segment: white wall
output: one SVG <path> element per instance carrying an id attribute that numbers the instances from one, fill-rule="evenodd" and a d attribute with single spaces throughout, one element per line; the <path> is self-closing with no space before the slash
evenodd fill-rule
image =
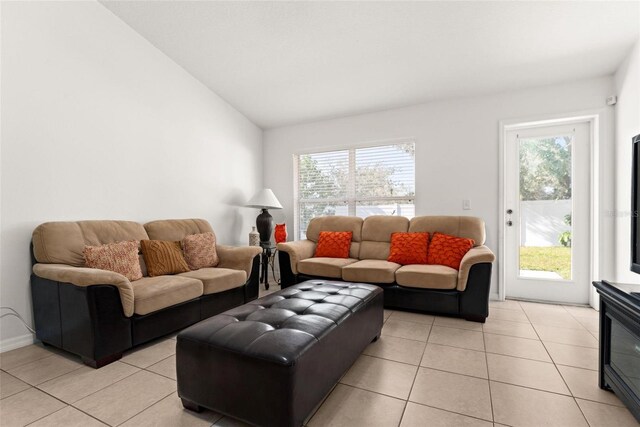
<path id="1" fill-rule="evenodd" d="M 616 73 L 614 78 L 618 101 L 615 107 L 615 151 L 616 155 L 615 194 L 615 209 L 610 212 L 612 219 L 615 223 L 615 275 L 614 280 L 629 283 L 640 283 L 640 275 L 630 272 L 630 225 L 631 203 L 631 179 L 632 149 L 631 138 L 640 133 L 640 41 L 638 41 Z"/>
<path id="2" fill-rule="evenodd" d="M 30 270 L 29 243 L 32 230 L 43 221 L 89 219 L 124 219 L 140 221 L 168 218 L 200 217 L 209 219 L 222 243 L 244 243 L 259 211 L 240 207 L 262 184 L 262 131 L 158 50 L 100 4 L 92 2 L 2 2 L 2 86 L 1 233 L 2 269 L 0 273 L 0 297 L 3 306 L 10 306 L 31 320 L 29 278 Z M 0 342 L 5 350 L 31 339 L 15 318 L 3 318 L 0 329 Z"/>
<path id="3" fill-rule="evenodd" d="M 487 228 L 487 245 L 498 253 L 498 223 L 503 216 L 498 212 L 499 196 L 499 121 L 517 118 L 528 119 L 595 109 L 601 112 L 601 166 L 608 171 L 602 175 L 602 206 L 612 206 L 611 176 L 612 158 L 612 109 L 605 106 L 605 98 L 613 92 L 613 82 L 611 76 L 560 85 L 472 98 L 447 100 L 380 112 L 273 129 L 265 131 L 264 158 L 265 186 L 272 188 L 284 207 L 284 211 L 274 211 L 274 218 L 279 222 L 285 220 L 289 226 L 293 226 L 293 153 L 303 150 L 409 137 L 416 138 L 416 215 L 444 214 L 449 215 L 475 215 L 485 219 Z M 611 251 L 611 223 L 603 219 L 601 234 L 601 248 Z M 462 199 L 471 199 L 471 211 L 462 210 Z M 496 281 L 498 268 L 496 264 L 492 292 L 497 294 Z M 607 271 L 608 267 L 603 264 L 600 271 Z"/>

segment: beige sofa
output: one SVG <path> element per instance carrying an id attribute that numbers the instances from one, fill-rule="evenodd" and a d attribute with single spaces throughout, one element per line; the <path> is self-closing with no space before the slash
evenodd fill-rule
<path id="1" fill-rule="evenodd" d="M 53 222 L 41 224 L 34 230 L 32 238 L 32 251 L 34 262 L 31 283 L 36 335 L 43 342 L 80 355 L 87 364 L 98 367 L 118 359 L 126 349 L 182 328 L 198 321 L 257 298 L 260 248 L 216 245 L 220 261 L 218 266 L 172 275 L 142 278 L 132 282 L 118 273 L 85 267 L 82 253 L 85 245 L 98 245 L 126 240 L 181 240 L 188 235 L 213 231 L 209 223 L 201 219 L 153 221 L 144 225 L 128 221 L 99 221 Z M 140 257 L 144 273 L 144 263 Z"/>
<path id="2" fill-rule="evenodd" d="M 397 216 L 372 216 L 365 218 L 341 216 L 326 216 L 312 219 L 306 231 L 307 239 L 303 240 L 278 244 L 279 257 L 283 288 L 307 279 L 326 278 L 354 282 L 374 283 L 383 287 L 385 291 L 385 305 L 389 307 L 421 310 L 462 316 L 470 320 L 483 321 L 488 315 L 488 301 L 492 264 L 495 259 L 493 252 L 485 245 L 485 224 L 480 218 L 463 216 L 421 216 L 410 219 Z M 476 245 L 463 257 L 459 270 L 440 265 L 401 265 L 386 261 L 389 255 L 391 236 L 395 232 L 438 232 L 473 239 Z M 349 258 L 313 258 L 320 231 L 351 231 L 353 235 Z"/>

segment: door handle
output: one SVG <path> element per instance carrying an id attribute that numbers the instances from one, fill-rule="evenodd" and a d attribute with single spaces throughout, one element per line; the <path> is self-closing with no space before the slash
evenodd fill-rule
<path id="1" fill-rule="evenodd" d="M 511 216 L 513 212 L 513 210 L 512 209 L 508 209 L 506 212 L 508 216 L 507 218 L 506 225 L 510 227 L 513 225 L 513 221 L 511 220 Z"/>

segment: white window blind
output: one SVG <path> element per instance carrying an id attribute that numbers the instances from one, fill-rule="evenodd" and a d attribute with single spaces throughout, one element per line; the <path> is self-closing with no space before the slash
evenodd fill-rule
<path id="1" fill-rule="evenodd" d="M 364 217 L 371 215 L 400 215 L 410 217 L 415 215 L 414 199 L 415 195 L 415 145 L 412 141 L 394 144 L 303 154 L 294 156 L 296 175 L 295 179 L 296 201 L 296 226 L 299 238 L 305 238 L 305 233 L 308 223 L 313 217 L 325 215 L 353 215 Z"/>

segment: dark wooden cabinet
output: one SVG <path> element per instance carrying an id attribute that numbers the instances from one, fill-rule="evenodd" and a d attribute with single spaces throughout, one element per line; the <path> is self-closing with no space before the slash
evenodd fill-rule
<path id="1" fill-rule="evenodd" d="M 600 325 L 599 384 L 600 388 L 613 391 L 640 422 L 640 285 L 621 284 L 603 281 L 593 283 L 600 295 Z"/>

